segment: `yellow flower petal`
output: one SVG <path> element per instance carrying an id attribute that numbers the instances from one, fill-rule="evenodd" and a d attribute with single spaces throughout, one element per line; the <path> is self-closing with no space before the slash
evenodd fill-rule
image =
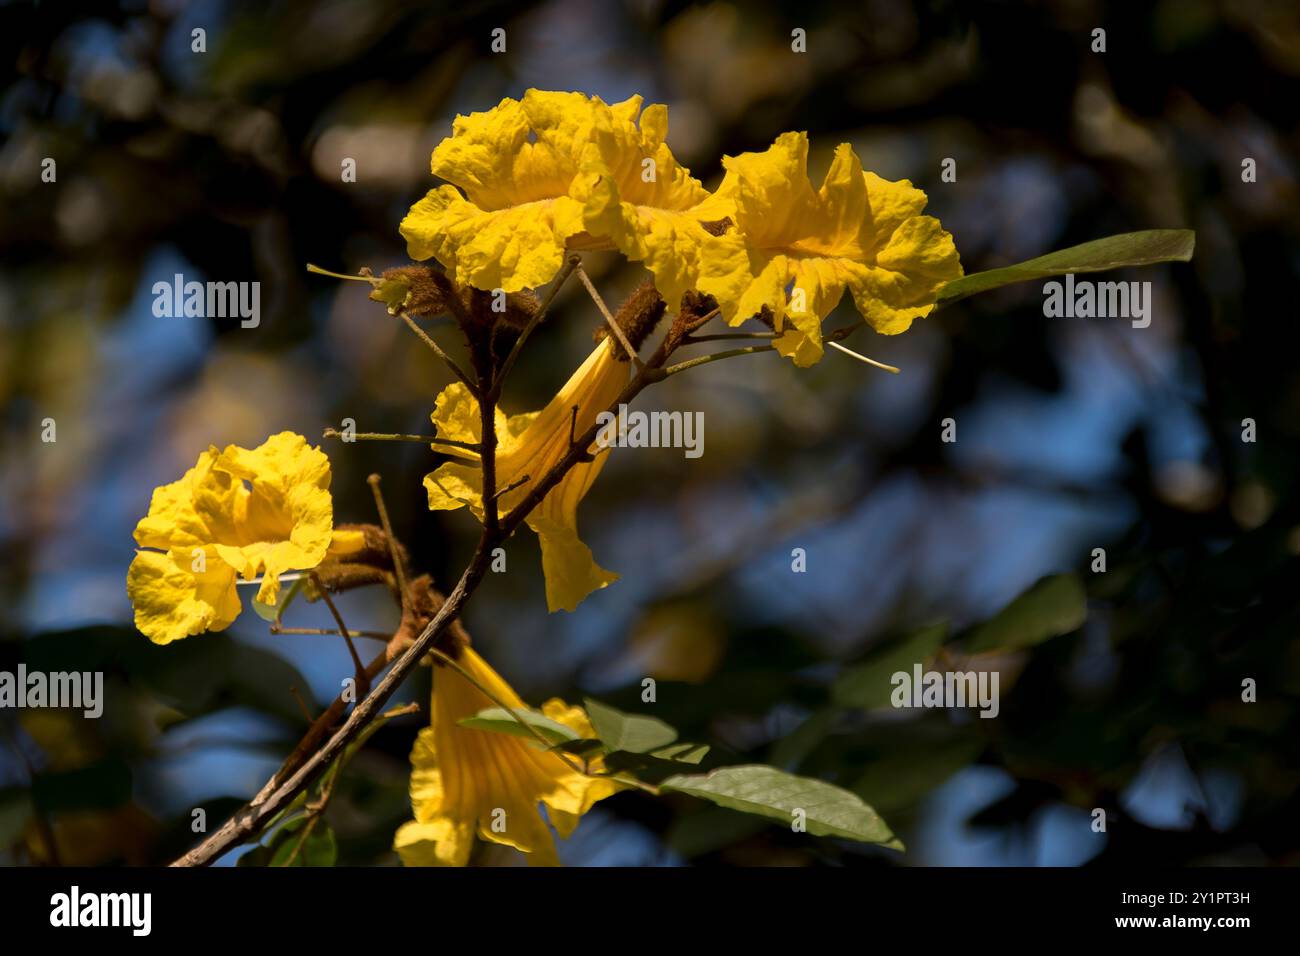
<path id="1" fill-rule="evenodd" d="M 455 510 L 469 505 L 478 516 L 482 514 L 482 488 L 481 473 L 478 468 L 448 461 L 423 479 L 428 496 L 428 506 L 430 510 Z"/>
<path id="2" fill-rule="evenodd" d="M 575 528 L 544 517 L 529 516 L 528 524 L 538 535 L 541 548 L 548 607 L 551 612 L 561 609 L 572 612 L 582 600 L 595 590 L 601 589 L 618 580 L 619 574 L 602 569 L 594 560 L 591 550 L 579 539 Z"/>
<path id="3" fill-rule="evenodd" d="M 503 209 L 483 210 L 462 198 L 454 188 L 446 186 L 430 191 L 404 218 L 398 229 L 408 243 L 408 255 L 417 261 L 436 257 L 453 275 L 458 284 L 489 290 L 500 288 L 509 293 L 549 283 L 563 263 L 568 238 L 583 232 L 582 205 L 562 194 L 547 200 L 518 204 Z"/>
<path id="4" fill-rule="evenodd" d="M 731 214 L 731 202 L 711 195 L 676 159 L 664 141 L 667 134 L 667 107 L 657 103 L 646 108 L 637 122 L 641 99 L 637 96 L 609 108 L 613 117 L 611 137 L 603 141 L 599 163 L 589 153 L 587 170 L 594 185 L 587 199 L 585 218 L 588 234 L 608 239 L 630 260 L 643 261 L 655 277 L 656 288 L 675 311 L 683 294 L 697 285 L 703 252 L 711 237 L 701 223 L 721 220 Z"/>
<path id="5" fill-rule="evenodd" d="M 190 570 L 194 565 L 194 556 L 183 548 L 171 554 L 149 551 L 138 551 L 128 571 L 127 590 L 134 609 L 134 625 L 154 643 L 164 644 L 208 630 L 221 631 L 234 622 L 242 607 L 236 591 L 234 570 L 214 555 L 205 556 L 206 570 L 199 574 Z"/>

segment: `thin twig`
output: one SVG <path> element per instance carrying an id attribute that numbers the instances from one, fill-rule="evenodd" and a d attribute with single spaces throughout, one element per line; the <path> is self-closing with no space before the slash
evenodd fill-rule
<path id="1" fill-rule="evenodd" d="M 611 313 L 597 290 L 580 263 L 574 267 L 576 273 L 600 311 L 611 331 L 632 361 L 639 370 L 644 366 L 636 351 Z"/>
<path id="2" fill-rule="evenodd" d="M 489 394 L 495 399 L 499 399 L 502 384 L 513 366 L 526 341 L 541 322 L 558 293 L 574 270 L 580 263 L 580 258 L 574 255 L 569 257 L 534 314 L 521 332 L 494 378 Z"/>
<path id="3" fill-rule="evenodd" d="M 291 686 L 289 690 L 299 707 L 308 725 L 310 725 L 315 719 L 302 696 L 296 686 Z"/>
<path id="4" fill-rule="evenodd" d="M 324 429 L 323 437 L 339 439 L 346 442 L 353 441 L 393 441 L 436 444 L 459 448 L 477 453 L 479 449 L 478 443 L 444 439 L 434 436 L 394 433 L 353 433 L 349 436 L 345 436 L 344 432 L 332 427 Z"/>
<path id="5" fill-rule="evenodd" d="M 414 321 L 408 313 L 403 310 L 397 314 L 412 330 L 448 367 L 459 380 L 469 388 L 472 394 L 478 396 L 478 390 L 466 372 Z"/>
<path id="6" fill-rule="evenodd" d="M 712 341 L 731 340 L 770 340 L 779 337 L 777 332 L 750 332 L 718 333 L 698 336 L 694 335 L 688 335 L 683 338 L 681 344 L 688 345 Z"/>
<path id="7" fill-rule="evenodd" d="M 520 487 L 525 484 L 530 480 L 529 476 L 525 474 L 510 484 L 506 487 L 499 490 L 495 493 L 494 498 L 499 499 L 503 497 L 510 492 Z"/>
<path id="8" fill-rule="evenodd" d="M 329 609 L 346 643 L 354 664 L 355 672 L 359 690 L 358 696 L 365 696 L 369 691 L 369 681 L 364 667 L 353 643 L 348 629 L 326 588 L 316 572 L 312 571 L 310 576 L 314 585 Z M 364 686 L 364 690 L 359 689 Z"/>
<path id="9" fill-rule="evenodd" d="M 752 346 L 723 351 L 681 362 L 662 370 L 665 377 L 680 373 L 689 369 L 716 361 L 741 355 L 775 351 L 775 346 L 770 345 Z"/>
<path id="10" fill-rule="evenodd" d="M 686 331 L 688 335 L 702 327 L 715 317 L 720 314 L 720 308 L 716 307 L 702 316 L 698 317 L 687 325 Z"/>
<path id="11" fill-rule="evenodd" d="M 407 575 L 403 560 L 392 527 L 381 488 L 381 477 L 377 474 L 368 475 L 367 481 L 371 488 L 382 527 L 385 533 L 388 547 L 398 585 L 400 606 L 405 609 L 408 598 L 407 591 Z"/>
<path id="12" fill-rule="evenodd" d="M 296 635 L 339 636 L 340 632 L 335 628 L 284 627 L 272 625 L 269 632 L 274 635 Z M 386 641 L 391 640 L 392 635 L 381 632 L 364 630 L 349 630 L 349 636 Z"/>

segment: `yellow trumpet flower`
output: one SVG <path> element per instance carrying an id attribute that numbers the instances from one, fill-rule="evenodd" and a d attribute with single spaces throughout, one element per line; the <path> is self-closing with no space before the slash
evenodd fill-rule
<path id="1" fill-rule="evenodd" d="M 134 535 L 140 548 L 128 571 L 127 590 L 135 612 L 135 626 L 155 643 L 164 644 L 208 630 L 221 631 L 234 622 L 243 607 L 235 589 L 238 574 L 248 580 L 263 575 L 256 600 L 271 607 L 277 604 L 281 573 L 313 569 L 329 556 L 347 554 L 364 546 L 360 531 L 334 532 L 329 459 L 298 434 L 282 431 L 251 451 L 231 444 L 222 451 L 211 445 L 181 479 L 155 489 L 148 514 L 138 522 Z"/>
<path id="2" fill-rule="evenodd" d="M 618 357 L 614 340 L 608 337 L 598 345 L 542 411 L 508 416 L 498 409 L 495 422 L 497 442 L 496 479 L 498 490 L 516 487 L 498 498 L 500 513 L 505 513 L 527 495 L 531 482 L 540 480 L 569 450 L 571 436 L 580 435 L 595 423 L 597 414 L 612 405 L 630 379 L 630 364 Z M 577 532 L 577 507 L 602 469 L 608 450 L 593 447 L 594 460 L 575 464 L 527 517 L 526 522 L 539 536 L 549 610 L 573 610 L 588 594 L 615 581 L 619 576 L 598 566 Z M 482 479 L 478 453 L 439 445 L 433 449 L 471 462 L 445 462 L 423 480 L 431 510 L 451 510 L 468 506 L 481 521 L 483 514 Z M 440 438 L 472 443 L 480 442 L 480 413 L 477 401 L 462 383 L 453 383 L 440 393 L 431 417 Z"/>
<path id="3" fill-rule="evenodd" d="M 430 726 L 420 731 L 412 753 L 411 797 L 415 819 L 400 827 L 393 843 L 405 866 L 464 866 L 469 860 L 475 833 L 483 840 L 513 847 L 527 854 L 530 865 L 558 865 L 554 839 L 538 808 L 545 804 L 548 822 L 566 839 L 593 804 L 620 789 L 614 781 L 581 773 L 559 756 L 529 739 L 460 726 L 457 722 L 495 705 L 492 699 L 453 668 L 435 665 Z M 520 710 L 526 707 L 516 692 L 471 648 L 462 649 L 458 663 L 480 685 L 501 703 Z M 553 698 L 543 705 L 543 714 L 586 737 L 595 737 L 584 711 Z"/>

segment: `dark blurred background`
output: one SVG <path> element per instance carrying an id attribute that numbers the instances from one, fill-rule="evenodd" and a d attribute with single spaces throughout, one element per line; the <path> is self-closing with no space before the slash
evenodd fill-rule
<path id="1" fill-rule="evenodd" d="M 700 179 L 716 184 L 722 154 L 762 149 L 787 128 L 810 132 L 815 184 L 839 141 L 852 142 L 869 170 L 923 187 L 971 273 L 1124 230 L 1182 227 L 1197 231 L 1194 261 L 1110 276 L 1154 283 L 1153 322 L 1043 318 L 1041 283 L 1018 285 L 947 308 L 893 339 L 860 332 L 853 347 L 904 370 L 890 377 L 833 352 L 809 372 L 767 354 L 707 366 L 649 392 L 649 406 L 706 410 L 705 455 L 691 462 L 674 450 L 616 451 L 581 512 L 581 530 L 601 563 L 625 576 L 569 614 L 546 615 L 535 538 L 512 540 L 508 575 L 490 575 L 465 619 L 477 645 L 529 700 L 590 694 L 633 708 L 644 675 L 659 680 L 656 712 L 726 762 L 764 760 L 853 789 L 875 806 L 909 846 L 906 855 L 804 836 L 704 804 L 624 794 L 599 804 L 560 852 L 569 864 L 824 865 L 1294 864 L 1300 856 L 1300 493 L 1300 376 L 1295 347 L 1300 7 L 1286 2 L 794 3 L 554 2 L 425 4 L 387 0 L 293 0 L 255 4 L 164 1 L 0 5 L 5 80 L 0 95 L 0 665 L 107 671 L 107 709 L 97 722 L 64 711 L 0 711 L 0 862 L 104 863 L 162 863 L 191 843 L 194 807 L 214 826 L 271 773 L 306 725 L 289 687 L 323 707 L 350 671 L 346 650 L 330 637 L 272 636 L 249 608 L 232 629 L 157 648 L 133 630 L 123 581 L 152 488 L 177 478 L 209 443 L 254 445 L 282 428 L 310 436 L 351 416 L 361 431 L 422 432 L 447 372 L 357 284 L 307 274 L 307 261 L 346 272 L 404 263 L 397 222 L 432 183 L 427 158 L 455 116 L 537 87 L 670 104 L 670 146 Z M 853 673 L 906 652 L 918 627 L 948 621 L 951 648 L 1043 575 L 1074 572 L 1088 590 L 1084 626 L 985 661 L 1003 675 L 1000 717 L 882 709 L 837 691 Z M 421 568 L 449 587 L 470 553 L 478 528 L 465 513 L 429 514 L 420 481 L 437 461 L 424 445 L 329 444 L 337 520 L 374 520 L 365 475 L 381 472 L 395 523 Z M 420 719 L 387 725 L 349 768 L 329 813 L 344 864 L 396 864 L 391 833 L 407 816 L 407 755 Z M 587 353 L 596 314 L 575 284 L 517 368 L 507 410 L 538 408 Z M 189 279 L 262 282 L 262 324 L 153 316 L 151 286 L 178 273 Z M 351 627 L 391 628 L 395 615 L 383 595 L 353 591 L 341 603 Z M 610 300 L 640 281 L 641 269 L 598 255 L 587 261 Z M 329 626 L 324 609 L 295 604 L 289 624 Z M 404 688 L 404 699 L 426 701 L 428 672 Z M 808 573 L 790 573 L 791 549 L 807 550 Z M 791 29 L 807 30 L 807 54 L 790 52 Z M 940 181 L 943 158 L 957 159 L 957 182 Z M 506 29 L 507 52 L 489 51 L 495 27 Z M 1243 158 L 1256 160 L 1258 181 L 1242 183 Z M 1257 702 L 1242 702 L 1243 679 L 1258 682 Z M 1107 810 L 1107 832 L 1093 832 L 1093 808 Z M 43 419 L 56 420 L 57 442 L 41 441 Z M 938 440 L 950 416 L 959 440 Z"/>

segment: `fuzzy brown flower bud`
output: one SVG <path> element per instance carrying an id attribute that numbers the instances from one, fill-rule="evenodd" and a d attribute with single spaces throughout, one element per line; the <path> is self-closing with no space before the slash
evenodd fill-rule
<path id="1" fill-rule="evenodd" d="M 667 306 L 651 280 L 646 280 L 633 290 L 613 317 L 633 348 L 639 348 L 663 316 Z M 598 344 L 612 333 L 607 324 L 602 324 L 593 333 L 593 338 Z M 626 362 L 630 359 L 621 343 L 615 343 L 613 350 L 618 360 Z"/>

